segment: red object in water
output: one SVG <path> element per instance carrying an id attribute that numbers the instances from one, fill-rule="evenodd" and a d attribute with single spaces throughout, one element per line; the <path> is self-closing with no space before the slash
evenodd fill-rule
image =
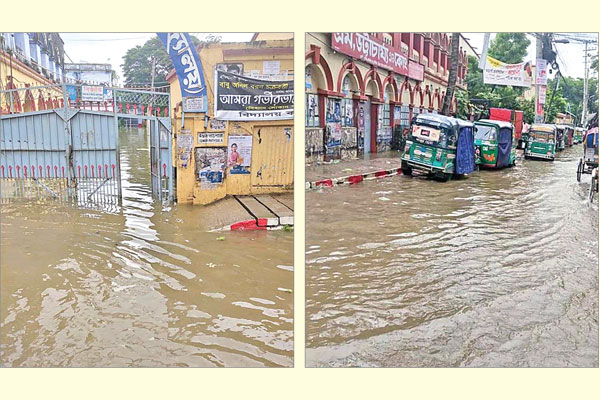
<path id="1" fill-rule="evenodd" d="M 387 176 L 387 171 L 378 171 L 376 172 L 375 173 L 375 177 L 378 177 L 376 178 Z"/>
<path id="2" fill-rule="evenodd" d="M 315 186 L 320 186 L 333 187 L 333 183 L 332 179 L 325 179 L 327 180 L 323 180 L 315 182 Z"/>
<path id="3" fill-rule="evenodd" d="M 361 175 L 357 175 L 353 176 L 350 176 L 348 180 L 350 185 L 359 183 L 363 181 L 363 176 Z"/>

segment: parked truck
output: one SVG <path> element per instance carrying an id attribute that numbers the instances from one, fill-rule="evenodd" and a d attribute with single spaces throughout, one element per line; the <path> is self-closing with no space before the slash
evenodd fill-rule
<path id="1" fill-rule="evenodd" d="M 489 119 L 493 120 L 504 121 L 512 123 L 514 127 L 514 137 L 517 142 L 517 149 L 525 149 L 525 142 L 523 136 L 524 127 L 523 118 L 523 111 L 500 108 L 490 108 L 490 115 Z"/>

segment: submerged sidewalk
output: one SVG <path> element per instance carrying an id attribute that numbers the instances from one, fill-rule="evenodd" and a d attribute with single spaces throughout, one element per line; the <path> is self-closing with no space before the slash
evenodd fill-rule
<path id="1" fill-rule="evenodd" d="M 212 231 L 223 230 L 255 230 L 282 229 L 287 226 L 293 226 L 294 222 L 293 215 L 293 193 L 288 193 L 284 194 L 272 194 L 241 196 L 231 196 L 201 208 L 202 215 L 205 219 L 204 224 L 208 230 Z"/>
<path id="2" fill-rule="evenodd" d="M 320 186 L 332 186 L 346 183 L 353 184 L 358 183 L 366 179 L 371 179 L 401 174 L 401 164 L 399 152 L 394 151 L 378 154 L 367 155 L 366 158 L 344 161 L 333 163 L 308 166 L 305 170 L 306 189 L 311 189 Z"/>

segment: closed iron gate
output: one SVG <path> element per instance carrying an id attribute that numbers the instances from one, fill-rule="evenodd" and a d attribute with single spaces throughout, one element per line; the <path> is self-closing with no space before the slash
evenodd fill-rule
<path id="1" fill-rule="evenodd" d="M 75 202 L 80 205 L 118 205 L 121 198 L 118 133 L 118 117 L 132 117 L 131 113 L 125 113 L 124 109 L 136 109 L 135 116 L 149 121 L 151 142 L 157 144 L 156 166 L 153 165 L 152 192 L 158 200 L 172 201 L 171 135 L 169 113 L 169 95 L 164 93 L 143 92 L 108 88 L 101 88 L 98 101 L 85 101 L 82 95 L 82 85 L 53 85 L 11 89 L 0 92 L 0 197 L 4 203 L 17 199 L 32 199 L 48 197 Z M 149 107 L 141 102 L 130 103 L 129 100 L 143 100 L 147 98 L 159 104 L 166 103 L 163 107 Z M 161 173 L 153 174 L 162 167 Z"/>

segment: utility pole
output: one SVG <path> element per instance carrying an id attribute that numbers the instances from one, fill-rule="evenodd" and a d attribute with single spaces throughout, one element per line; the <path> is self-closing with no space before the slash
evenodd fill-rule
<path id="1" fill-rule="evenodd" d="M 536 123 L 542 123 L 544 119 L 544 113 L 543 106 L 539 103 L 540 99 L 540 89 L 541 85 L 540 85 L 535 82 L 535 91 L 536 107 L 534 121 Z M 543 58 L 543 45 L 542 40 L 540 36 L 546 34 L 539 33 L 534 36 L 536 36 L 536 75 L 537 77 L 539 65 L 537 61 Z"/>
<path id="2" fill-rule="evenodd" d="M 152 61 L 151 80 L 151 92 L 154 92 L 155 71 L 156 62 L 156 59 L 153 55 L 152 57 Z M 151 106 L 153 110 L 154 97 L 154 94 L 152 94 L 151 101 Z"/>
<path id="3" fill-rule="evenodd" d="M 588 96 L 588 70 L 587 66 L 588 52 L 588 41 L 585 41 L 585 45 L 584 66 L 584 78 L 583 99 L 583 103 L 581 121 L 582 127 L 585 122 L 587 110 Z"/>

